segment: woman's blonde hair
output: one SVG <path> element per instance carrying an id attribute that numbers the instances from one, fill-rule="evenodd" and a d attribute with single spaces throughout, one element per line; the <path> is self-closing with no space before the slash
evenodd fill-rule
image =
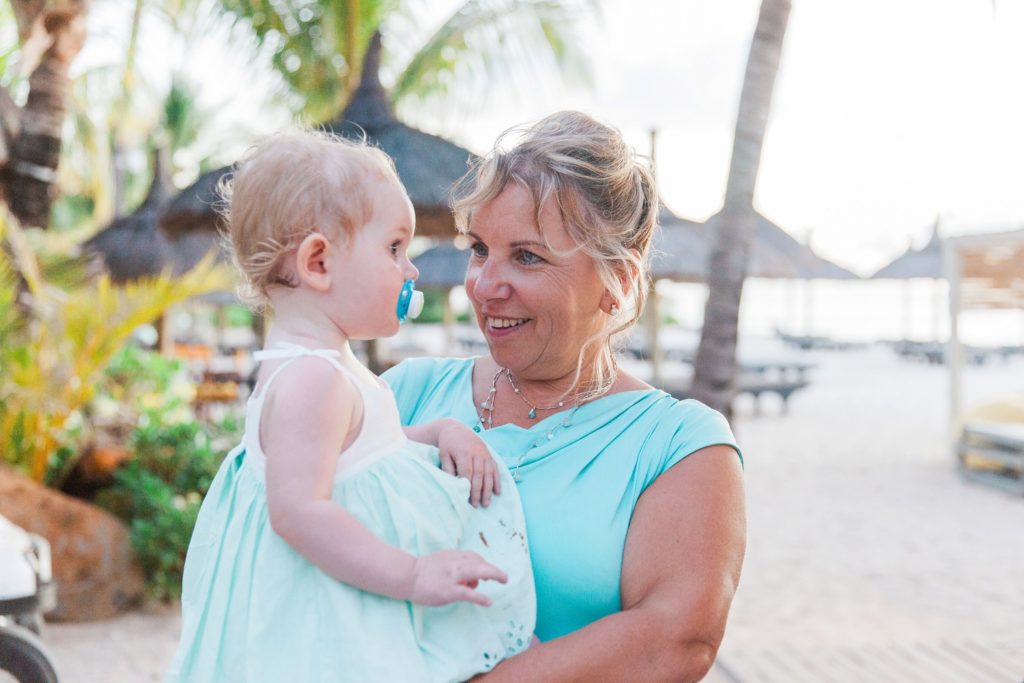
<path id="1" fill-rule="evenodd" d="M 250 149 L 232 172 L 222 178 L 218 187 L 221 212 L 225 220 L 227 246 L 243 278 L 239 296 L 258 309 L 269 302 L 268 289 L 271 285 L 297 286 L 293 276 L 283 267 L 286 255 L 296 249 L 308 234 L 319 232 L 330 240 L 343 242 L 370 219 L 373 208 L 368 189 L 370 179 L 392 181 L 401 187 L 393 162 L 385 153 L 361 141 L 351 141 L 327 132 L 308 130 L 295 130 L 273 135 Z"/>
<path id="2" fill-rule="evenodd" d="M 593 375 L 579 395 L 581 401 L 604 394 L 614 381 L 617 367 L 613 342 L 637 322 L 647 297 L 649 252 L 657 222 L 658 199 L 652 171 L 625 142 L 620 132 L 580 112 L 567 111 L 555 113 L 526 128 L 505 131 L 490 154 L 477 160 L 454 188 L 452 204 L 459 232 L 468 232 L 473 213 L 497 197 L 511 181 L 531 191 L 539 227 L 541 210 L 550 199 L 555 202 L 568 232 L 578 248 L 593 259 L 602 282 L 620 309 L 600 332 L 586 341 L 580 350 L 573 388 L 579 383 L 588 350 L 597 345 Z M 510 150 L 501 149 L 503 139 L 512 132 L 523 136 Z"/>

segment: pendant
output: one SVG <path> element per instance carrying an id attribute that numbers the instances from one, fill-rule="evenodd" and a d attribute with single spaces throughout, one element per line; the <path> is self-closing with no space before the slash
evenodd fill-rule
<path id="1" fill-rule="evenodd" d="M 528 417 L 531 419 L 536 419 L 536 408 L 531 408 L 529 412 L 528 413 Z"/>

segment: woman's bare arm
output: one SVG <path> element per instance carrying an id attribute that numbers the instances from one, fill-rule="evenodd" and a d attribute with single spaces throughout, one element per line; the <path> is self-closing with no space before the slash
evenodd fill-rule
<path id="1" fill-rule="evenodd" d="M 736 453 L 726 446 L 712 446 L 692 454 L 660 476 L 642 495 L 632 516 L 625 547 L 621 582 L 622 610 L 565 637 L 543 643 L 505 661 L 488 674 L 473 679 L 490 683 L 527 680 L 537 682 L 699 681 L 711 667 L 723 635 L 729 608 L 738 582 L 745 548 L 745 509 L 741 469 Z"/>

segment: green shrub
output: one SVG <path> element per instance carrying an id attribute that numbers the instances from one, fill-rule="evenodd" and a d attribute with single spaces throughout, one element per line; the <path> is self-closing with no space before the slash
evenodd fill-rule
<path id="1" fill-rule="evenodd" d="M 179 598 L 185 555 L 203 497 L 208 490 L 224 456 L 241 439 L 242 421 L 234 417 L 212 424 L 197 420 L 191 405 L 191 391 L 185 385 L 188 376 L 181 363 L 144 350 L 129 348 L 119 353 L 108 370 L 109 384 L 101 400 L 133 409 L 133 426 L 125 444 L 134 455 L 115 472 L 114 484 L 97 495 L 96 503 L 123 519 L 129 526 L 132 545 L 143 567 L 151 595 L 157 599 L 168 600 Z"/>
<path id="2" fill-rule="evenodd" d="M 185 556 L 201 503 L 228 449 L 239 440 L 240 423 L 232 418 L 218 424 L 209 425 L 194 421 L 167 425 L 156 423 L 140 426 L 132 436 L 130 446 L 135 456 L 115 473 L 115 484 L 97 496 L 97 503 L 125 520 L 129 525 L 131 541 L 143 567 L 151 594 L 157 599 L 168 600 L 179 597 Z"/>

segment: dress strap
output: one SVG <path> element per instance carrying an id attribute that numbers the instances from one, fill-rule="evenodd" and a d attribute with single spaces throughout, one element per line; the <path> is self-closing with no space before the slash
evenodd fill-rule
<path id="1" fill-rule="evenodd" d="M 321 348 L 319 349 L 311 349 L 298 344 L 287 342 L 276 342 L 272 348 L 257 351 L 252 355 L 255 361 L 271 360 L 289 358 L 294 358 L 311 355 L 332 359 L 341 357 L 341 352 L 336 349 Z"/>
<path id="2" fill-rule="evenodd" d="M 293 360 L 303 357 L 313 356 L 326 360 L 344 375 L 350 379 L 354 377 L 353 373 L 336 359 L 341 358 L 341 352 L 336 349 L 310 349 L 301 345 L 287 342 L 276 342 L 272 348 L 258 351 L 253 354 L 253 359 L 258 362 L 284 359 L 287 360 L 274 370 L 263 384 L 260 393 L 260 398 L 265 395 L 267 390 L 277 376 L 290 365 Z"/>

